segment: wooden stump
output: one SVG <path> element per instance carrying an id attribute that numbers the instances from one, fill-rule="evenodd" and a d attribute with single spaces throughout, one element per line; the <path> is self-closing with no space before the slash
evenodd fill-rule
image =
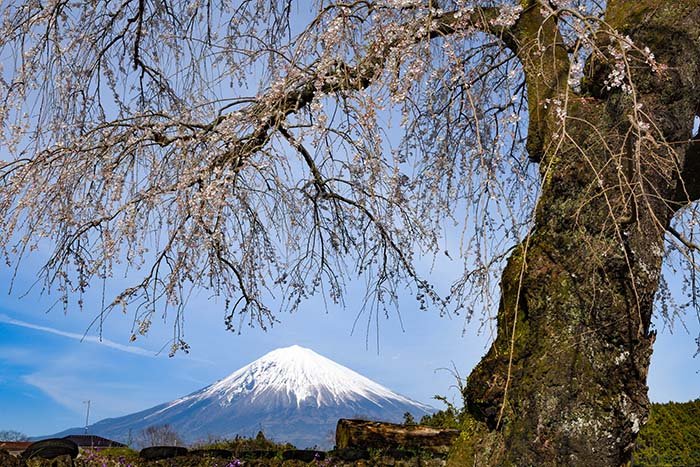
<path id="1" fill-rule="evenodd" d="M 337 424 L 336 435 L 336 449 L 354 448 L 361 449 L 379 449 L 398 448 L 427 451 L 444 455 L 461 432 L 457 430 L 443 430 L 420 425 L 404 425 L 389 423 L 347 419 L 340 419 Z"/>

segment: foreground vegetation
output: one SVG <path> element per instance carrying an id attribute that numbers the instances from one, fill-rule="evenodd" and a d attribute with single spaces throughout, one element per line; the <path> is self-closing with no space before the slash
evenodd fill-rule
<path id="1" fill-rule="evenodd" d="M 346 467 L 391 465 L 397 467 L 407 467 L 417 465 L 425 467 L 443 467 L 446 463 L 446 451 L 440 454 L 414 449 L 389 447 L 360 449 L 356 448 L 335 449 L 327 452 L 310 449 L 300 450 L 288 443 L 277 443 L 266 438 L 260 431 L 255 438 L 238 437 L 227 440 L 212 440 L 194 444 L 188 448 L 173 446 L 159 446 L 145 448 L 139 451 L 128 447 L 109 448 L 98 450 L 81 450 L 77 458 L 67 454 L 45 459 L 38 457 L 27 459 L 11 456 L 0 449 L 0 467 L 7 467 L 243 467 L 278 467 L 325 466 Z M 61 440 L 57 439 L 53 447 L 59 446 Z M 48 454 L 46 446 L 43 453 Z"/>
<path id="2" fill-rule="evenodd" d="M 138 451 L 130 448 L 112 448 L 85 454 L 76 460 L 76 465 L 82 467 L 140 467 L 165 465 L 183 467 L 230 467 L 280 464 L 284 461 L 283 456 L 284 452 L 294 449 L 294 446 L 288 443 L 277 443 L 266 438 L 263 433 L 259 432 L 256 437 L 250 438 L 237 436 L 228 440 L 212 439 L 196 443 L 191 447 L 189 455 L 171 459 L 153 460 L 144 460 Z"/>
<path id="3" fill-rule="evenodd" d="M 238 437 L 226 440 L 212 439 L 192 445 L 188 455 L 175 458 L 158 460 L 143 460 L 138 451 L 128 448 L 111 448 L 96 452 L 85 451 L 74 462 L 74 467 L 232 467 L 279 466 L 290 467 L 311 465 L 316 466 L 360 466 L 377 465 L 410 466 L 441 466 L 446 464 L 444 459 L 432 458 L 417 452 L 396 450 L 371 450 L 364 452 L 331 451 L 327 453 L 318 451 L 298 451 L 289 443 L 282 444 L 269 440 L 261 432 L 254 438 Z M 683 466 L 700 465 L 700 399 L 683 403 L 652 404 L 649 421 L 640 431 L 632 466 Z M 464 411 L 448 403 L 446 409 L 421 419 L 419 423 L 438 428 L 457 428 L 463 430 L 463 436 L 468 436 L 473 430 L 474 420 Z M 455 451 L 446 465 L 459 465 L 459 458 L 469 453 Z M 405 424 L 415 424 L 414 418 L 406 416 Z"/>
<path id="4" fill-rule="evenodd" d="M 672 402 L 660 404 L 656 403 L 651 405 L 649 421 L 641 428 L 633 456 L 633 466 L 700 466 L 700 399 L 683 403 Z M 447 408 L 432 415 L 423 417 L 420 422 L 430 426 L 445 428 L 458 428 L 470 433 L 474 420 L 464 411 L 459 409 L 448 403 Z"/>

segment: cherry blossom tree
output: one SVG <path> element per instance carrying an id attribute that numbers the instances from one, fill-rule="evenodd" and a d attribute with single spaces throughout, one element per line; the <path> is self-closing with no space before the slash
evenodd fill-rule
<path id="1" fill-rule="evenodd" d="M 0 9 L 0 119 L 6 159 L 0 166 L 0 246 L 8 265 L 16 267 L 32 250 L 53 246 L 42 274 L 46 289 L 59 293 L 66 307 L 92 286 L 128 268 L 140 278 L 108 303 L 100 316 L 117 309 L 134 315 L 134 339 L 147 332 L 156 313 L 173 310 L 174 351 L 187 348 L 180 331 L 189 291 L 202 288 L 226 299 L 226 327 L 271 326 L 277 312 L 269 306 L 269 291 L 281 291 L 290 310 L 314 293 L 342 303 L 348 279 L 364 276 L 373 313 L 388 313 L 408 285 L 423 307 L 471 315 L 491 308 L 497 309 L 497 338 L 469 377 L 463 392 L 469 416 L 451 459 L 458 465 L 622 465 L 630 459 L 635 438 L 648 413 L 646 377 L 655 334 L 650 328 L 654 309 L 666 317 L 696 307 L 697 200 L 700 195 L 700 147 L 693 125 L 700 108 L 700 3 L 696 0 L 523 1 L 399 0 L 332 2 L 173 0 L 34 0 L 4 3 Z M 458 251 L 465 271 L 443 295 L 416 265 L 419 256 L 444 254 L 442 231 L 453 224 L 464 228 Z M 667 281 L 683 282 L 688 298 L 674 303 Z"/>

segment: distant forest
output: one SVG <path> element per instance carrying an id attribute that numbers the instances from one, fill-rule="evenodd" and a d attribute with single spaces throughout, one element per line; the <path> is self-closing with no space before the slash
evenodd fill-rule
<path id="1" fill-rule="evenodd" d="M 663 404 L 652 404 L 649 421 L 641 430 L 638 439 L 633 464 L 635 466 L 700 466 L 700 398 L 690 402 L 680 403 L 671 402 Z"/>
<path id="2" fill-rule="evenodd" d="M 632 465 L 636 467 L 700 466 L 700 398 L 693 401 L 682 403 L 671 402 L 662 404 L 654 403 L 651 407 L 649 420 L 642 428 L 638 437 Z M 438 412 L 432 415 L 423 417 L 420 423 L 432 426 L 447 428 L 461 428 L 465 421 L 464 414 L 443 398 L 437 397 L 448 405 L 447 409 Z"/>

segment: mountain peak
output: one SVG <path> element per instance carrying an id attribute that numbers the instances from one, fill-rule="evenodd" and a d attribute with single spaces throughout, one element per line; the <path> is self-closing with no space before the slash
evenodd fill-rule
<path id="1" fill-rule="evenodd" d="M 294 344 L 290 346 L 278 348 L 269 352 L 258 359 L 259 360 L 273 360 L 281 362 L 289 362 L 294 361 L 298 362 L 303 361 L 311 361 L 319 359 L 324 360 L 328 360 L 327 358 L 306 347 Z"/>
<path id="2" fill-rule="evenodd" d="M 253 399 L 274 393 L 277 398 L 286 398 L 287 403 L 298 405 L 309 404 L 318 406 L 333 405 L 365 398 L 377 403 L 384 399 L 394 399 L 403 403 L 415 403 L 415 402 L 307 348 L 296 345 L 275 349 L 216 383 L 203 390 L 197 397 L 218 397 L 222 404 L 230 403 L 236 398 L 246 395 Z"/>

